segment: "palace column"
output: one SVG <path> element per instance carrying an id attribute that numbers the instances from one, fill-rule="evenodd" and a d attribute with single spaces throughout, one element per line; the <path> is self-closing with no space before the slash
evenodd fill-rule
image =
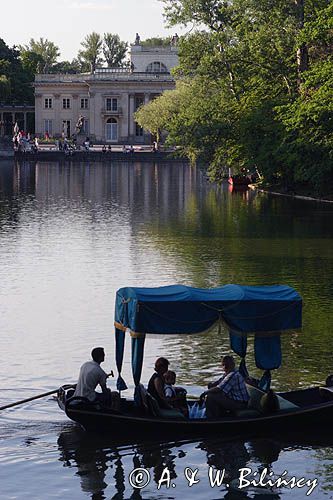
<path id="1" fill-rule="evenodd" d="M 129 100 L 128 121 L 128 134 L 130 142 L 134 141 L 135 137 L 135 124 L 134 120 L 135 104 L 135 94 L 129 94 Z"/>
<path id="2" fill-rule="evenodd" d="M 76 132 L 76 128 L 75 127 L 79 117 L 79 102 L 78 95 L 76 94 L 72 94 L 72 104 L 73 102 L 72 109 L 72 116 L 71 131 L 71 135 L 75 133 Z"/>
<path id="3" fill-rule="evenodd" d="M 143 134 L 144 143 L 146 144 L 150 144 L 151 140 L 151 134 L 144 129 Z M 148 104 L 150 101 L 150 93 L 145 93 L 144 96 L 144 105 Z"/>
<path id="4" fill-rule="evenodd" d="M 98 135 L 96 129 L 96 114 L 99 120 L 101 120 L 101 111 L 100 109 L 97 115 L 96 108 L 96 98 L 95 100 L 96 93 L 93 91 L 89 91 L 89 136 L 94 140 L 96 140 L 96 136 Z M 103 130 L 101 139 L 103 140 L 105 137 L 105 131 Z M 103 123 L 102 126 L 103 128 Z"/>
<path id="5" fill-rule="evenodd" d="M 54 94 L 54 116 L 53 131 L 53 135 L 61 136 L 63 130 L 63 126 L 60 114 L 60 105 L 61 101 L 60 98 L 60 94 Z"/>
<path id="6" fill-rule="evenodd" d="M 42 94 L 36 93 L 35 94 L 35 133 L 37 136 L 43 132 L 42 127 L 42 115 L 43 111 L 42 108 L 42 99 L 41 101 Z"/>

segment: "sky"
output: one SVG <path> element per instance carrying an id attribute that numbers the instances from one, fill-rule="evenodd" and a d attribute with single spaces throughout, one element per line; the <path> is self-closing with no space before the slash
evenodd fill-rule
<path id="1" fill-rule="evenodd" d="M 133 43 L 137 32 L 143 39 L 158 36 L 165 36 L 182 33 L 180 27 L 167 29 L 163 16 L 163 4 L 158 0 L 36 0 L 32 2 L 26 0 L 1 0 L 1 29 L 0 36 L 9 46 L 27 44 L 31 38 L 38 38 L 42 37 L 54 42 L 60 49 L 61 54 L 60 60 L 70 60 L 76 57 L 81 42 L 88 33 L 95 31 L 101 34 L 108 32 L 119 34 L 120 39 Z"/>

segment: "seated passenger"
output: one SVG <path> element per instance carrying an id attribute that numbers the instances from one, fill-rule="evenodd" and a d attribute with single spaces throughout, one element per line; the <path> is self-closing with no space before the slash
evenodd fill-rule
<path id="1" fill-rule="evenodd" d="M 218 380 L 208 385 L 208 390 L 201 394 L 200 398 L 201 402 L 206 397 L 206 411 L 207 417 L 217 417 L 225 414 L 226 410 L 236 411 L 246 408 L 249 398 L 244 379 L 237 369 L 235 369 L 235 363 L 232 356 L 224 356 L 222 359 L 222 367 L 224 371 L 224 375 Z"/>
<path id="2" fill-rule="evenodd" d="M 167 401 L 172 407 L 178 409 L 186 416 L 188 416 L 188 409 L 186 399 L 186 390 L 180 387 L 174 387 L 176 380 L 176 372 L 169 370 L 164 374 L 165 385 L 164 386 L 164 394 Z"/>
<path id="3" fill-rule="evenodd" d="M 163 375 L 168 371 L 169 362 L 165 357 L 161 357 L 156 360 L 155 365 L 155 372 L 150 379 L 148 383 L 148 387 L 147 389 L 150 394 L 156 399 L 161 408 L 171 408 L 171 405 L 168 404 L 167 399 L 164 392 L 165 382 Z"/>
<path id="4" fill-rule="evenodd" d="M 105 357 L 104 349 L 101 347 L 96 347 L 91 351 L 92 360 L 84 363 L 81 367 L 78 382 L 74 393 L 74 397 L 82 397 L 86 398 L 91 402 L 99 401 L 106 404 L 111 403 L 111 391 L 107 388 L 106 383 L 108 376 L 105 371 L 101 368 L 100 364 L 104 361 Z M 99 384 L 103 393 L 96 392 L 94 391 Z"/>
<path id="5" fill-rule="evenodd" d="M 174 371 L 168 370 L 168 371 L 164 373 L 164 379 L 165 383 L 164 388 L 164 396 L 170 400 L 173 398 L 176 398 L 176 390 L 174 386 L 174 385 L 176 381 L 176 374 Z"/>

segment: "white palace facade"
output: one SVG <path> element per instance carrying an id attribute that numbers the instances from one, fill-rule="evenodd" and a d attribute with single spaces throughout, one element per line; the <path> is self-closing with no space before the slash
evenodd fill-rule
<path id="1" fill-rule="evenodd" d="M 131 45 L 130 52 L 131 69 L 119 68 L 97 68 L 92 74 L 38 74 L 35 78 L 35 129 L 36 135 L 43 136 L 47 134 L 51 137 L 70 136 L 75 133 L 75 126 L 80 116 L 84 119 L 83 131 L 85 136 L 89 136 L 91 140 L 99 143 L 142 144 L 150 142 L 150 135 L 134 122 L 134 113 L 143 103 L 147 103 L 164 92 L 175 87 L 174 80 L 169 71 L 178 64 L 178 58 L 177 47 L 172 45 L 168 47 L 147 47 L 139 44 Z"/>

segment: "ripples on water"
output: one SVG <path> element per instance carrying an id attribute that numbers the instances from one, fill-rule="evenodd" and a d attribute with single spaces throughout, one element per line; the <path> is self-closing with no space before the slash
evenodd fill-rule
<path id="1" fill-rule="evenodd" d="M 252 192 L 230 193 L 227 186 L 217 187 L 208 184 L 199 171 L 182 164 L 60 164 L 56 163 L 14 164 L 2 162 L 0 167 L 0 346 L 2 357 L 0 405 L 59 387 L 60 383 L 75 381 L 81 363 L 86 360 L 93 345 L 104 345 L 108 354 L 105 367 L 114 367 L 113 346 L 113 315 L 115 291 L 124 285 L 154 286 L 177 283 L 201 287 L 219 286 L 226 283 L 255 284 L 285 283 L 295 287 L 304 297 L 304 331 L 283 336 L 283 366 L 273 377 L 273 385 L 280 390 L 322 382 L 332 370 L 332 232 L 332 206 L 256 194 Z M 111 498 L 235 498 L 235 494 L 223 487 L 211 489 L 207 482 L 207 467 L 226 468 L 231 478 L 246 464 L 257 470 L 268 464 L 276 474 L 287 468 L 291 475 L 318 477 L 320 484 L 313 496 L 317 499 L 332 491 L 332 449 L 326 439 L 321 443 L 256 439 L 224 441 L 217 437 L 210 441 L 121 445 L 85 435 L 63 417 L 51 397 L 2 412 L 0 432 L 0 498 Z M 229 351 L 227 332 L 215 332 L 205 337 L 193 337 L 184 345 L 176 338 L 148 339 L 143 380 L 148 381 L 155 357 L 163 354 L 169 358 L 178 375 L 178 382 L 197 395 L 208 381 L 219 374 L 218 361 L 220 355 Z M 129 471 L 139 465 L 150 469 L 153 481 L 140 493 L 134 493 L 128 482 Z M 164 466 L 169 466 L 177 488 L 157 490 L 156 483 Z M 186 486 L 183 468 L 199 468 L 201 482 L 190 489 Z M 305 499 L 305 489 L 282 491 L 281 495 Z M 128 351 L 123 372 L 127 381 L 131 382 Z M 254 362 L 249 358 L 249 366 L 255 374 Z"/>

